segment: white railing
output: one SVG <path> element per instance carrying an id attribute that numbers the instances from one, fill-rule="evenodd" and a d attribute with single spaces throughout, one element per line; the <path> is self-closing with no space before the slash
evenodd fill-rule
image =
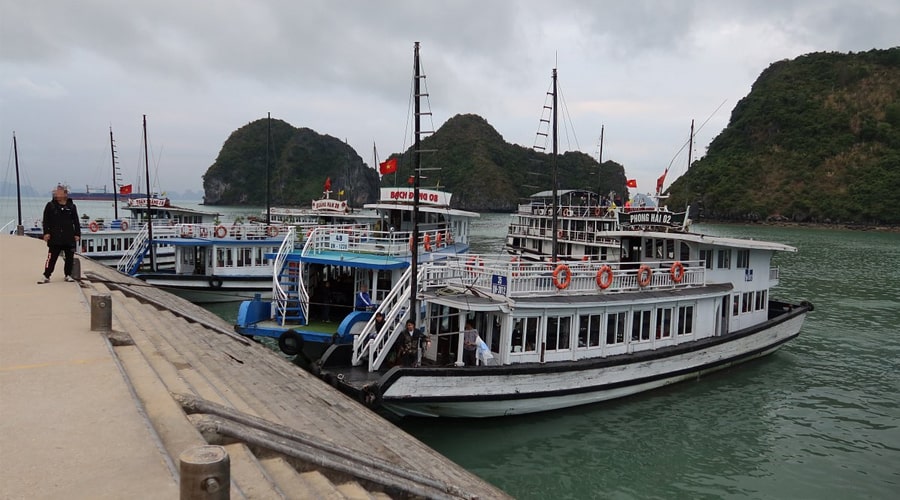
<path id="1" fill-rule="evenodd" d="M 126 274 L 131 274 L 135 273 L 140 262 L 148 251 L 153 251 L 150 248 L 148 225 L 144 223 L 140 231 L 136 234 L 129 248 L 122 257 L 117 264 L 117 269 Z M 154 240 L 174 238 L 180 235 L 178 226 L 167 225 L 163 224 L 153 225 L 154 236 Z"/>
<path id="2" fill-rule="evenodd" d="M 296 235 L 293 227 L 288 227 L 286 235 L 280 246 L 273 265 L 273 281 L 272 319 L 280 318 L 280 325 L 284 326 L 287 314 L 288 300 L 288 293 L 283 287 L 280 281 L 280 275 L 287 257 L 294 249 Z M 298 298 L 303 312 L 304 318 L 308 318 L 308 301 L 299 271 L 299 264 L 297 277 L 298 289 Z"/>
<path id="3" fill-rule="evenodd" d="M 257 240 L 271 238 L 276 238 L 285 233 L 291 226 L 256 224 L 254 223 L 242 224 L 235 223 L 230 225 L 220 224 L 179 224 L 171 227 L 176 227 L 179 236 L 187 238 L 220 239 Z M 153 229 L 156 230 L 156 224 Z"/>
<path id="4" fill-rule="evenodd" d="M 386 358 L 398 334 L 402 329 L 408 316 L 408 304 L 411 290 L 410 281 L 411 267 L 408 267 L 399 279 L 398 286 L 393 287 L 390 293 L 379 303 L 376 313 L 381 312 L 385 317 L 385 328 L 377 332 L 375 338 L 370 342 L 366 339 L 375 327 L 375 313 L 354 340 L 352 362 L 354 366 L 358 366 L 367 358 L 369 371 L 377 370 Z"/>
<path id="5" fill-rule="evenodd" d="M 344 226 L 322 226 L 309 230 L 303 252 L 304 256 L 333 251 L 339 251 L 347 253 L 371 254 L 395 257 L 408 257 L 412 252 L 412 239 L 411 232 L 372 231 L 367 225 L 346 225 Z M 451 232 L 447 230 L 428 230 L 419 232 L 418 246 L 420 255 L 441 250 L 452 244 L 454 240 Z"/>
<path id="6" fill-rule="evenodd" d="M 664 261 L 629 263 L 577 262 L 552 263 L 540 262 L 520 262 L 469 254 L 464 256 L 454 257 L 441 261 L 423 264 L 427 270 L 422 287 L 427 289 L 454 286 L 466 288 L 473 287 L 483 292 L 504 295 L 511 297 L 577 295 L 681 288 L 705 284 L 705 268 L 702 261 L 681 261 L 683 271 L 672 272 L 674 261 Z M 495 288 L 494 276 L 506 277 L 506 290 L 498 292 Z"/>

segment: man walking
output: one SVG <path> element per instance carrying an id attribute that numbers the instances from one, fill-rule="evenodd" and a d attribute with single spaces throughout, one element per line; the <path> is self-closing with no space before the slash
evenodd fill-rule
<path id="1" fill-rule="evenodd" d="M 81 237 L 80 223 L 76 206 L 68 197 L 67 187 L 58 185 L 54 192 L 54 199 L 45 206 L 42 222 L 43 226 L 43 240 L 47 242 L 48 252 L 42 277 L 38 283 L 45 283 L 49 282 L 60 253 L 64 252 L 64 267 L 65 281 L 76 281 L 71 275 L 74 263 L 74 256 L 75 248 Z"/>

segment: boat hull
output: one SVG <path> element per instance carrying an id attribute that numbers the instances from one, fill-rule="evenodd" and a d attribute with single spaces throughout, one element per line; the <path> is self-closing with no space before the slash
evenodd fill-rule
<path id="1" fill-rule="evenodd" d="M 139 274 L 135 276 L 154 286 L 165 290 L 189 301 L 197 303 L 213 303 L 236 302 L 252 299 L 256 296 L 265 299 L 271 299 L 272 287 L 270 279 L 264 277 L 194 276 Z"/>
<path id="2" fill-rule="evenodd" d="M 471 368 L 395 368 L 384 375 L 377 385 L 378 396 L 361 399 L 377 400 L 381 407 L 401 416 L 456 417 L 490 417 L 540 412 L 594 403 L 631 395 L 693 378 L 770 354 L 799 334 L 807 309 L 801 306 L 793 311 L 754 327 L 726 335 L 657 350 L 593 360 Z"/>

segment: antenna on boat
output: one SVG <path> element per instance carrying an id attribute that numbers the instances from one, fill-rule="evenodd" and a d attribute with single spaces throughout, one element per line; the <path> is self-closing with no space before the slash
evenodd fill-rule
<path id="1" fill-rule="evenodd" d="M 113 186 L 113 194 L 114 220 L 118 220 L 118 201 L 119 187 L 117 181 L 116 156 L 115 151 L 113 133 L 111 126 L 110 127 L 110 138 L 111 160 L 112 164 Z"/>
<path id="2" fill-rule="evenodd" d="M 267 131 L 266 154 L 266 174 L 265 178 L 266 184 L 266 224 L 267 226 L 271 224 L 271 215 L 270 192 L 270 185 L 269 176 L 270 162 L 269 157 L 271 137 L 271 113 L 267 112 Z"/>
<path id="3" fill-rule="evenodd" d="M 147 218 L 148 238 L 150 262 L 150 269 L 154 272 L 156 271 L 155 262 L 155 249 L 153 242 L 151 203 L 151 191 L 149 171 L 149 163 L 147 137 L 147 125 L 146 116 L 144 113 L 143 118 L 143 139 L 144 145 L 145 171 L 147 186 L 147 202 L 146 206 L 147 212 Z"/>
<path id="4" fill-rule="evenodd" d="M 414 129 L 413 162 L 414 177 L 413 188 L 413 219 L 411 249 L 411 283 L 409 309 L 409 319 L 416 325 L 416 296 L 418 265 L 418 230 L 419 196 L 421 160 L 420 148 L 421 142 L 420 136 L 421 130 L 420 100 L 422 96 L 420 88 L 420 79 L 424 77 L 420 75 L 419 42 L 414 42 Z"/>
<path id="5" fill-rule="evenodd" d="M 598 197 L 601 197 L 602 183 L 602 157 L 603 153 L 604 133 L 604 125 L 601 125 L 601 132 L 599 140 L 598 153 L 598 184 L 597 193 Z M 598 206 L 600 205 L 600 201 L 598 198 Z"/>

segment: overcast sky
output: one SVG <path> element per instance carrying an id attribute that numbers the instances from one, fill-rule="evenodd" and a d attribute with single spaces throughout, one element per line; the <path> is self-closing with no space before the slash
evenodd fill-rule
<path id="1" fill-rule="evenodd" d="M 16 133 L 23 179 L 39 190 L 66 181 L 74 190 L 111 183 L 108 128 L 114 129 L 124 182 L 136 182 L 142 169 L 141 115 L 147 114 L 152 178 L 162 191 L 201 190 L 203 175 L 232 131 L 271 112 L 273 117 L 348 141 L 370 166 L 374 141 L 382 159 L 409 146 L 408 118 L 414 41 L 419 41 L 435 129 L 456 114 L 473 113 L 484 117 L 508 142 L 533 147 L 552 69 L 556 65 L 567 119 L 560 124 L 561 148 L 597 155 L 601 126 L 605 127 L 603 159 L 619 162 L 646 193 L 688 139 L 691 119 L 706 125 L 695 136 L 695 158 L 724 127 L 736 102 L 746 95 L 758 74 L 773 62 L 817 51 L 855 52 L 900 45 L 900 4 L 897 0 L 649 1 L 608 2 L 584 0 L 529 1 L 481 0 L 475 1 L 205 0 L 0 0 L 0 129 L 8 145 L 4 181 L 11 167 L 12 132 Z M 670 169 L 669 182 L 685 171 L 688 156 L 682 151 Z"/>

